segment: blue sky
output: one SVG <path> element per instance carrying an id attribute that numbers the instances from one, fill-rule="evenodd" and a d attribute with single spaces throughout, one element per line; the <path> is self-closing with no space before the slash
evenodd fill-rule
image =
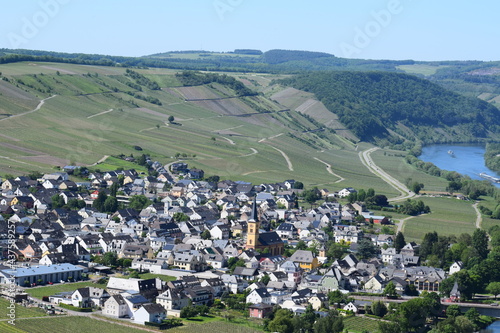
<path id="1" fill-rule="evenodd" d="M 332 53 L 340 57 L 375 59 L 455 60 L 500 60 L 499 34 L 500 30 L 500 1 L 485 0 L 477 4 L 464 0 L 361 0 L 349 1 L 327 0 L 310 2 L 294 0 L 124 0 L 36 0 L 32 1 L 4 1 L 0 23 L 0 47 L 33 49 L 69 52 L 138 56 L 174 50 L 192 50 L 231 51 L 237 48 L 310 50 Z"/>

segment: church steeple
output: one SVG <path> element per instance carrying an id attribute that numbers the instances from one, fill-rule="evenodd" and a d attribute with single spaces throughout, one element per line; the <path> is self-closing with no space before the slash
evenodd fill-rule
<path id="1" fill-rule="evenodd" d="M 248 221 L 247 220 L 248 226 L 246 246 L 246 249 L 257 249 L 255 248 L 259 245 L 258 238 L 259 240 L 259 235 L 260 223 L 259 221 L 257 207 L 256 198 L 254 198 L 252 206 L 252 209 L 250 217 Z"/>

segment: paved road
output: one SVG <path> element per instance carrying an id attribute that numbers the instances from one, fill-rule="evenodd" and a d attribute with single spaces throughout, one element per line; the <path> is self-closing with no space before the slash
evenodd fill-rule
<path id="1" fill-rule="evenodd" d="M 386 182 L 402 194 L 398 196 L 393 198 L 388 199 L 389 202 L 406 200 L 407 199 L 415 196 L 415 193 L 409 190 L 406 186 L 396 179 L 388 174 L 382 169 L 376 165 L 370 155 L 373 152 L 379 149 L 378 146 L 364 151 L 359 152 L 359 157 L 362 163 L 374 174 Z"/>

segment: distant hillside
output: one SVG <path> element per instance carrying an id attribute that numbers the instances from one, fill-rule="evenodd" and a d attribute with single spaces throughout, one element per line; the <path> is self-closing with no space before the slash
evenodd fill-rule
<path id="1" fill-rule="evenodd" d="M 320 52 L 301 51 L 283 50 L 276 49 L 268 51 L 263 54 L 263 58 L 266 63 L 273 64 L 284 63 L 284 62 L 301 60 L 300 61 L 306 60 L 310 60 L 323 57 L 333 57 L 333 55 L 331 54 Z"/>
<path id="2" fill-rule="evenodd" d="M 496 136 L 500 131 L 500 112 L 496 107 L 476 98 L 469 98 L 447 90 L 427 80 L 404 74 L 376 72 L 314 72 L 279 81 L 283 84 L 302 90 L 314 93 L 327 108 L 338 115 L 340 120 L 362 140 L 383 143 L 401 144 L 406 140 L 414 141 L 416 138 L 424 143 L 441 142 L 464 142 Z"/>

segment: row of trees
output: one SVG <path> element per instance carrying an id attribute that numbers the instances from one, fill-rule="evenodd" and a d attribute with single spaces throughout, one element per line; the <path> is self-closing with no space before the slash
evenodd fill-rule
<path id="1" fill-rule="evenodd" d="M 344 327 L 343 320 L 336 311 L 330 311 L 326 317 L 320 317 L 316 314 L 311 305 L 309 305 L 303 315 L 295 315 L 287 309 L 275 309 L 271 316 L 264 321 L 264 329 L 271 332 L 290 333 L 338 333 L 343 331 Z"/>

